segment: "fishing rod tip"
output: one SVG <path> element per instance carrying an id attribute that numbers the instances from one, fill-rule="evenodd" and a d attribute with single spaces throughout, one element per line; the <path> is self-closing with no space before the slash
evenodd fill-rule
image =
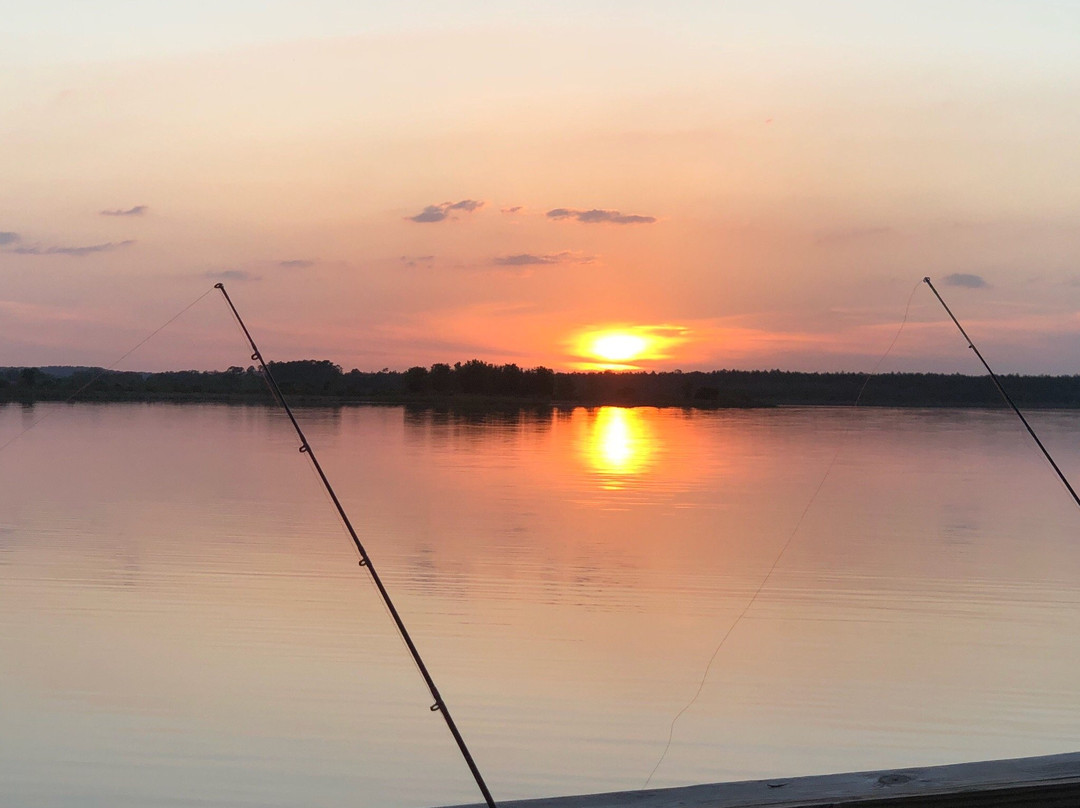
<path id="1" fill-rule="evenodd" d="M 929 276 L 924 276 L 923 281 L 925 283 L 930 284 L 931 280 Z"/>
<path id="2" fill-rule="evenodd" d="M 224 284 L 220 282 L 215 284 L 214 283 L 214 288 L 219 289 L 224 289 Z"/>

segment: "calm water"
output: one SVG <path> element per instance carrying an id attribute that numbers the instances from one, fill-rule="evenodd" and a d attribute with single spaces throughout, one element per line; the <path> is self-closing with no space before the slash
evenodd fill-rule
<path id="1" fill-rule="evenodd" d="M 653 782 L 668 785 L 1080 750 L 1080 514 L 1012 417 L 998 412 L 813 409 L 702 413 L 637 408 L 474 418 L 392 408 L 303 410 L 301 420 L 410 626 L 497 799 L 641 787 L 664 747 L 671 719 L 699 687 L 704 665 L 787 541 L 835 455 L 835 464 L 768 584 L 717 657 L 698 700 L 676 726 L 671 750 Z M 479 796 L 419 678 L 282 415 L 259 407 L 148 405 L 0 406 L 0 444 L 42 415 L 46 420 L 0 454 L 0 789 L 5 804 L 35 806 L 426 806 L 475 801 Z M 1080 414 L 1045 412 L 1031 418 L 1071 478 L 1080 481 Z"/>

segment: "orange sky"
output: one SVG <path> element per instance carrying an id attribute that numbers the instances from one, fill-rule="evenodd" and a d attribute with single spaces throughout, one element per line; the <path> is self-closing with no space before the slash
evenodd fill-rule
<path id="1" fill-rule="evenodd" d="M 0 364 L 108 364 L 216 281 L 224 280 L 271 358 L 318 357 L 366 370 L 473 358 L 566 368 L 580 366 L 580 335 L 616 327 L 665 337 L 662 349 L 635 362 L 645 368 L 869 369 L 889 344 L 917 280 L 930 274 L 1000 371 L 1075 373 L 1080 347 L 1080 187 L 1078 13 L 1058 4 L 831 2 L 810 11 L 798 2 L 686 4 L 664 11 L 639 3 L 593 7 L 466 4 L 452 11 L 423 2 L 361 15 L 335 0 L 252 4 L 228 0 L 214 13 L 117 6 L 98 20 L 71 3 L 49 2 L 11 14 L 0 51 Z M 124 363 L 130 368 L 220 367 L 243 363 L 244 350 L 218 301 L 208 299 Z M 909 324 L 884 369 L 979 371 L 938 306 L 922 288 L 915 293 Z"/>

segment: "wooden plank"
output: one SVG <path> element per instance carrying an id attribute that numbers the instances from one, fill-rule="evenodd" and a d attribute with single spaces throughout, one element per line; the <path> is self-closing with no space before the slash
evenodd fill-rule
<path id="1" fill-rule="evenodd" d="M 860 808 L 997 808 L 1028 806 L 1043 808 L 1077 808 L 1080 804 L 1080 752 L 1057 755 L 923 767 L 726 783 L 500 802 L 500 808 L 838 808 L 851 805 Z M 484 808 L 475 804 L 456 808 Z"/>

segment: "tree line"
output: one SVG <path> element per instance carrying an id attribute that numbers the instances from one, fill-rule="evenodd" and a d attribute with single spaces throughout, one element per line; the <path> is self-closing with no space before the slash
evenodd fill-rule
<path id="1" fill-rule="evenodd" d="M 269 363 L 285 396 L 312 402 L 451 402 L 480 404 L 521 403 L 562 406 L 639 405 L 713 408 L 788 405 L 851 405 L 858 399 L 863 406 L 991 407 L 1003 404 L 989 377 L 956 374 L 892 373 L 868 377 L 860 373 L 811 373 L 775 370 L 690 372 L 556 372 L 546 367 L 522 368 L 514 364 L 493 364 L 476 359 L 463 362 L 412 367 L 404 371 L 347 371 L 327 360 L 304 360 Z M 73 396 L 83 400 L 261 400 L 270 396 L 259 368 L 233 366 L 224 371 L 175 371 L 148 373 L 82 368 L 0 368 L 0 401 L 65 400 Z M 1080 407 L 1080 376 L 1001 376 L 1004 387 L 1020 407 Z"/>

